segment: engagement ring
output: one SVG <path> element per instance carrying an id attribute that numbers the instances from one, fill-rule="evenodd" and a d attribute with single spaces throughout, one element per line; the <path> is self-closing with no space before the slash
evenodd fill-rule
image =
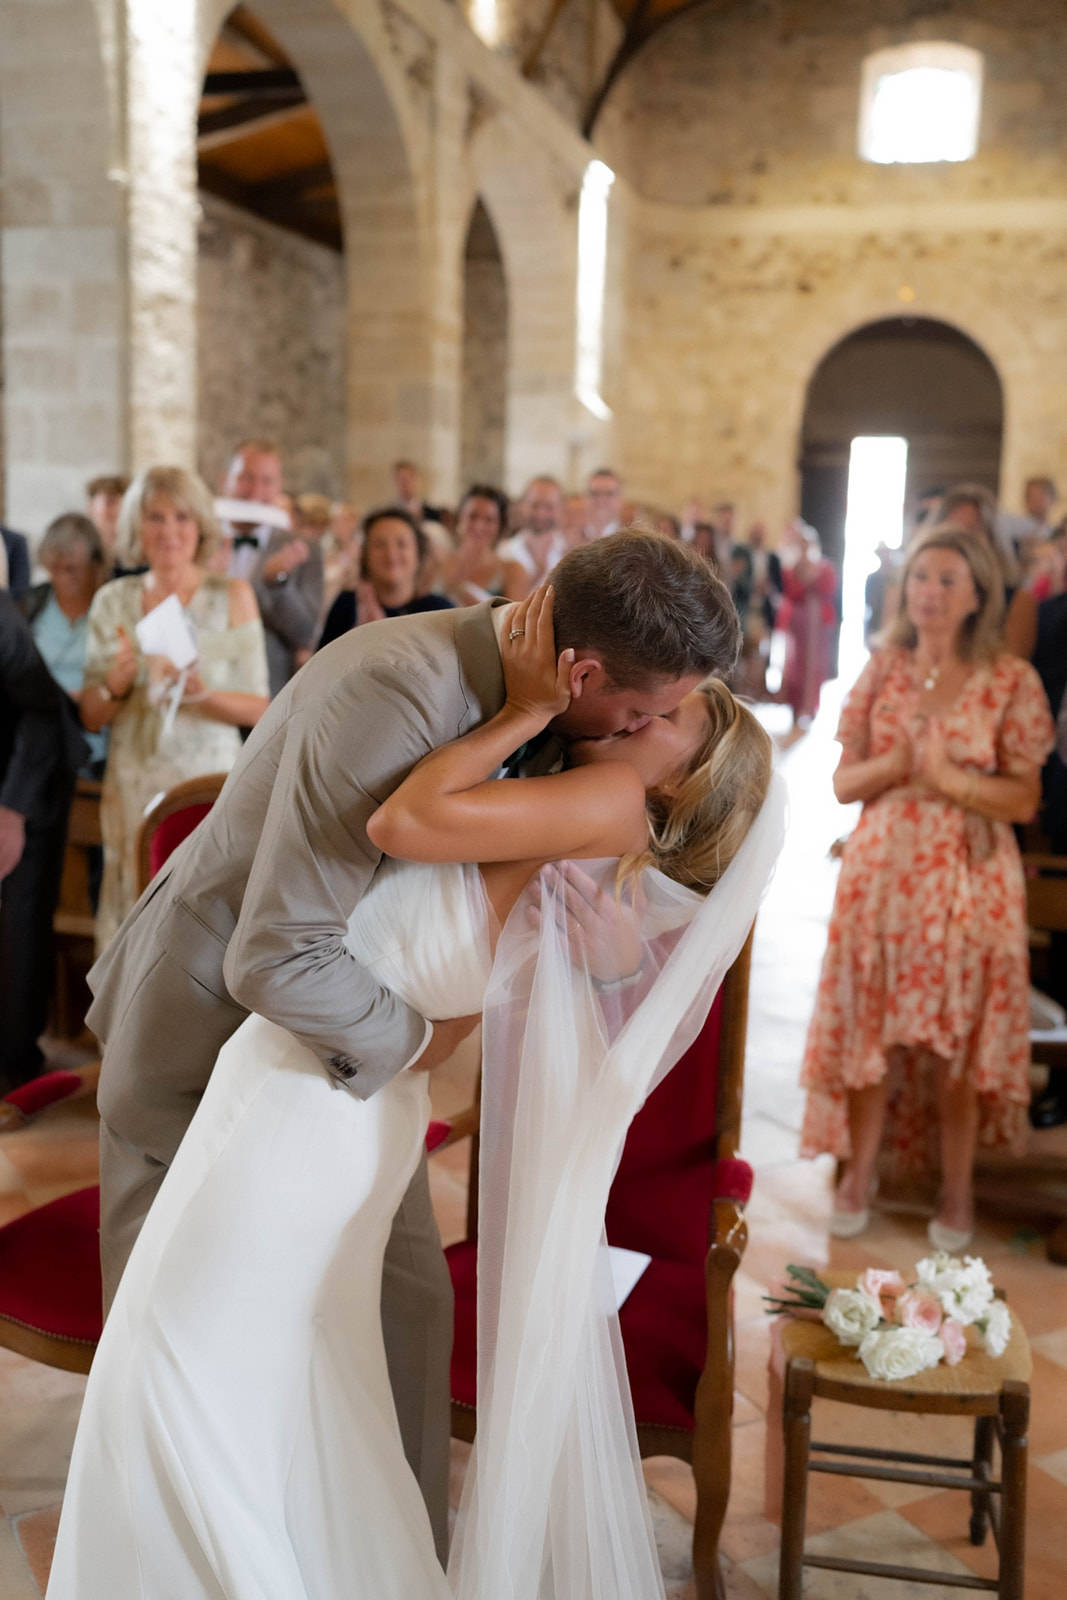
<path id="1" fill-rule="evenodd" d="M 523 637 L 525 633 L 525 629 L 512 629 L 509 633 L 509 641 L 519 637 Z"/>

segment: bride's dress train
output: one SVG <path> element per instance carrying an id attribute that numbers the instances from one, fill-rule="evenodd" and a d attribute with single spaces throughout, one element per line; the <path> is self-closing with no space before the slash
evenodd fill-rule
<path id="1" fill-rule="evenodd" d="M 228 1044 L 132 1254 L 92 1369 L 69 1477 L 47 1600 L 447 1600 L 649 1600 L 663 1594 L 638 1460 L 621 1348 L 600 1245 L 607 1192 L 628 1123 L 647 1092 L 693 1040 L 725 971 L 743 942 L 779 847 L 783 807 L 777 789 L 733 864 L 708 900 L 646 872 L 635 908 L 646 952 L 640 984 L 602 991 L 566 949 L 550 886 L 543 883 L 539 918 L 520 900 L 490 960 L 487 907 L 476 868 L 384 863 L 351 920 L 348 943 L 360 961 L 427 1016 L 464 1015 L 485 1006 L 479 1308 L 479 1426 L 447 1582 L 438 1564 L 421 1495 L 403 1454 L 388 1381 L 380 1321 L 381 1266 L 393 1216 L 420 1157 L 429 1108 L 427 1076 L 404 1072 L 366 1102 L 328 1081 L 317 1059 L 272 1023 L 250 1017 Z M 611 889 L 615 863 L 583 864 Z"/>

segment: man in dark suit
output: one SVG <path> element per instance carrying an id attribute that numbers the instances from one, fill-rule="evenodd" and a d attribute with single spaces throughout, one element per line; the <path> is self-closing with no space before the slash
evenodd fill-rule
<path id="1" fill-rule="evenodd" d="M 30 630 L 9 594 L 0 590 L 0 1020 L 0 1095 L 35 1077 L 43 1059 L 37 1040 L 45 1025 L 52 968 L 51 923 L 59 891 L 68 814 L 76 771 L 88 752 L 64 706 L 65 698 L 36 650 Z"/>
<path id="2" fill-rule="evenodd" d="M 28 542 L 24 535 L 5 527 L 0 527 L 0 538 L 3 544 L 7 570 L 7 587 L 11 594 L 17 599 L 29 588 L 31 571 Z"/>

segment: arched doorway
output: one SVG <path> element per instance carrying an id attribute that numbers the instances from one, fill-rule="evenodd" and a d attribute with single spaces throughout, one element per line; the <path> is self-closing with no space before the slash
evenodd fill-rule
<path id="1" fill-rule="evenodd" d="M 866 435 L 899 435 L 908 441 L 905 515 L 926 489 L 966 481 L 979 481 L 998 491 L 1003 421 L 1003 398 L 1000 380 L 991 360 L 975 342 L 950 324 L 927 318 L 899 317 L 869 324 L 838 342 L 818 364 L 808 386 L 801 436 L 801 514 L 818 529 L 825 553 L 838 564 L 842 563 L 850 446 L 853 438 Z"/>
<path id="2" fill-rule="evenodd" d="M 507 420 L 508 346 L 508 293 L 503 259 L 495 230 L 484 204 L 478 199 L 473 209 L 465 243 L 461 400 L 460 483 L 464 487 L 472 482 L 502 484 L 505 476 L 505 451 Z"/>

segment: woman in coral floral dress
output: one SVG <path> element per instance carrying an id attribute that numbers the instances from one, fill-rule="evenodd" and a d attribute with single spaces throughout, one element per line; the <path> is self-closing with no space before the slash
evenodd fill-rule
<path id="1" fill-rule="evenodd" d="M 805 1155 L 829 1151 L 844 1160 L 830 1231 L 844 1238 L 864 1229 L 876 1160 L 883 1149 L 913 1165 L 925 1155 L 925 1134 L 936 1127 L 942 1198 L 929 1235 L 937 1248 L 963 1249 L 973 1229 L 973 1160 L 978 1142 L 1014 1142 L 1021 1134 L 1029 1101 L 1028 976 L 1024 882 L 1011 823 L 1030 820 L 1040 800 L 1040 769 L 1053 743 L 1052 721 L 1039 679 L 1030 665 L 998 649 L 1003 597 L 999 573 L 984 540 L 941 526 L 915 542 L 906 561 L 897 615 L 848 698 L 838 732 L 843 751 L 833 784 L 839 802 L 864 801 L 860 822 L 846 845 L 801 1080 L 809 1091 L 802 1143 Z"/>

